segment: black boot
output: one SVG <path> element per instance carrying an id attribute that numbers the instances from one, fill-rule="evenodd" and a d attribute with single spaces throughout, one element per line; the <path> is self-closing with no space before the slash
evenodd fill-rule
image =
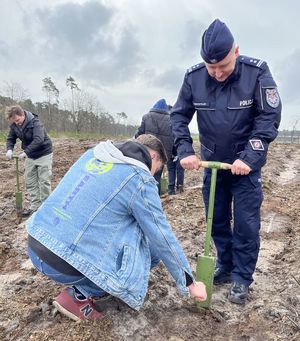
<path id="1" fill-rule="evenodd" d="M 238 304 L 245 304 L 246 300 L 247 300 L 249 291 L 249 287 L 243 284 L 237 282 L 233 282 L 229 291 L 228 296 L 229 301 Z"/>
<path id="2" fill-rule="evenodd" d="M 222 268 L 218 267 L 215 270 L 214 275 L 214 279 L 213 283 L 216 285 L 220 284 L 229 283 L 231 282 L 231 273 L 229 272 L 224 271 Z"/>
<path id="3" fill-rule="evenodd" d="M 168 195 L 175 195 L 176 194 L 175 191 L 174 186 L 169 186 L 168 189 Z"/>
<path id="4" fill-rule="evenodd" d="M 31 216 L 34 211 L 35 210 L 29 209 L 24 209 L 21 214 L 22 217 L 27 217 Z"/>
<path id="5" fill-rule="evenodd" d="M 178 185 L 177 188 L 178 193 L 183 193 L 184 189 L 183 190 L 183 185 Z"/>

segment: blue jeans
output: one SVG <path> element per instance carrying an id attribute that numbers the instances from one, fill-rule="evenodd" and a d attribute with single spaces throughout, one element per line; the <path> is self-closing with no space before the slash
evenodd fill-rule
<path id="1" fill-rule="evenodd" d="M 74 286 L 77 290 L 85 296 L 88 297 L 102 296 L 106 294 L 106 292 L 96 285 L 86 277 L 84 275 L 76 276 L 65 275 L 65 274 L 59 272 L 39 258 L 37 254 L 30 248 L 28 248 L 28 254 L 33 264 L 37 270 L 48 277 L 56 282 L 61 284 Z"/>
<path id="2" fill-rule="evenodd" d="M 87 297 L 99 297 L 103 296 L 107 293 L 99 287 L 93 282 L 83 275 L 77 276 L 72 276 L 64 274 L 58 271 L 49 265 L 39 258 L 37 254 L 30 248 L 28 248 L 28 255 L 36 269 L 40 272 L 45 275 L 49 278 L 60 284 L 69 285 L 73 286 L 82 294 Z M 154 256 L 154 253 L 150 245 L 151 261 L 151 268 L 155 267 L 160 261 L 160 257 Z"/>
<path id="3" fill-rule="evenodd" d="M 180 163 L 179 158 L 178 160 L 174 162 L 172 159 L 167 162 L 168 176 L 168 189 L 169 191 L 173 191 L 175 188 L 175 184 L 178 190 L 179 186 L 183 186 L 184 182 L 184 170 Z M 176 180 L 177 178 L 177 182 Z"/>

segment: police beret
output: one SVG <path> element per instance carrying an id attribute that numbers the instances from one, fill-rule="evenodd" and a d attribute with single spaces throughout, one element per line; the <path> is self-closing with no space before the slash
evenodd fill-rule
<path id="1" fill-rule="evenodd" d="M 230 51 L 234 43 L 234 39 L 231 33 L 226 24 L 222 22 L 218 19 L 215 19 L 204 33 L 202 37 L 201 55 L 204 61 L 210 64 L 214 64 L 220 61 L 226 57 Z"/>

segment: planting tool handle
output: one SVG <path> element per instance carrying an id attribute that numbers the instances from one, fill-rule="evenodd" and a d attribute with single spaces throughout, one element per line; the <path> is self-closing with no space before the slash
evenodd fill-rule
<path id="1" fill-rule="evenodd" d="M 17 156 L 13 156 L 13 157 L 16 161 L 16 179 L 17 183 L 16 184 L 17 192 L 21 191 L 20 190 L 19 177 L 19 157 Z"/>
<path id="2" fill-rule="evenodd" d="M 227 163 L 220 162 L 216 161 L 200 161 L 200 167 L 206 168 L 217 169 L 230 170 L 232 166 L 231 164 Z"/>
<path id="3" fill-rule="evenodd" d="M 209 256 L 210 251 L 211 237 L 212 232 L 213 214 L 214 210 L 215 192 L 216 188 L 217 172 L 218 168 L 214 167 L 213 166 L 212 170 L 210 186 L 209 201 L 208 207 L 207 222 L 207 228 L 205 237 L 205 241 L 204 256 Z"/>

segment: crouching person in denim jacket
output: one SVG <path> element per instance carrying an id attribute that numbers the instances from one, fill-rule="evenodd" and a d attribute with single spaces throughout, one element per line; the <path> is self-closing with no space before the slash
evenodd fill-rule
<path id="1" fill-rule="evenodd" d="M 95 298 L 111 295 L 117 297 L 136 310 L 141 308 L 147 291 L 150 269 L 161 260 L 173 277 L 180 292 L 184 295 L 190 295 L 200 301 L 207 299 L 204 283 L 195 283 L 190 267 L 182 249 L 164 215 L 153 174 L 162 167 L 166 160 L 165 152 L 160 141 L 152 135 L 140 135 L 138 139 L 115 143 L 108 141 L 99 143 L 96 147 L 85 152 L 66 174 L 54 191 L 27 223 L 29 256 L 37 269 L 54 281 L 69 286 L 58 295 L 53 303 L 60 312 L 75 320 L 88 318 L 95 320 L 104 315 L 95 309 Z"/>

